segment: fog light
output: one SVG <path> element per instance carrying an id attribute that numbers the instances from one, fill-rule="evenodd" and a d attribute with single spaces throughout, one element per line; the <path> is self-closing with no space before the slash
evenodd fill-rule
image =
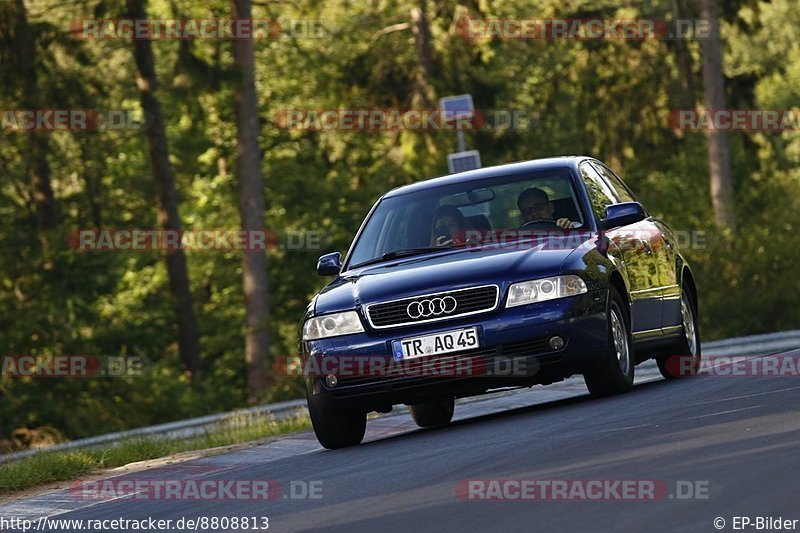
<path id="1" fill-rule="evenodd" d="M 565 340 L 562 337 L 558 336 L 554 336 L 549 339 L 549 346 L 554 350 L 559 350 L 563 348 L 565 344 Z"/>
<path id="2" fill-rule="evenodd" d="M 326 385 L 330 388 L 331 388 L 335 387 L 338 383 L 338 379 L 336 375 L 330 374 L 326 376 L 325 381 Z"/>

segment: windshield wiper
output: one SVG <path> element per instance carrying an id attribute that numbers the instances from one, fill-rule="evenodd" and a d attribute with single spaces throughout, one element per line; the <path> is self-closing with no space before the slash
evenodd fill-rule
<path id="1" fill-rule="evenodd" d="M 417 255 L 421 255 L 432 252 L 448 250 L 453 248 L 453 246 L 440 246 L 438 247 L 423 247 L 404 249 L 387 252 L 378 257 L 368 260 L 352 266 L 352 268 L 356 268 L 382 262 L 388 260 L 404 257 L 408 257 Z"/>

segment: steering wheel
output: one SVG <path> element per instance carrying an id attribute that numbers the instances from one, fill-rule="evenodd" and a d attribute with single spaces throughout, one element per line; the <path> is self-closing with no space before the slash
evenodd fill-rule
<path id="1" fill-rule="evenodd" d="M 526 221 L 522 224 L 521 229 L 543 229 L 558 228 L 555 220 L 547 218 L 537 218 Z"/>

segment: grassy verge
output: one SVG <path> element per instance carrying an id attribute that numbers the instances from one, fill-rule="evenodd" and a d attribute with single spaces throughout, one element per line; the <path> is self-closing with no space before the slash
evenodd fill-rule
<path id="1" fill-rule="evenodd" d="M 32 456 L 10 461 L 0 464 L 0 494 L 10 493 L 53 482 L 72 480 L 100 469 L 117 467 L 134 462 L 163 457 L 177 453 L 242 443 L 309 429 L 310 421 L 306 415 L 278 421 L 254 416 L 242 416 L 210 430 L 199 436 L 176 439 L 145 437 L 126 440 L 106 448 L 92 448 L 49 452 L 45 451 Z"/>

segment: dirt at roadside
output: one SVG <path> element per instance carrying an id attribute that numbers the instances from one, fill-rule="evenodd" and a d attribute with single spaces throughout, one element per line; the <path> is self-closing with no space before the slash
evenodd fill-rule
<path id="1" fill-rule="evenodd" d="M 97 470 L 83 475 L 79 478 L 84 481 L 100 480 L 168 465 L 177 464 L 205 457 L 222 454 L 254 447 L 274 440 L 279 437 L 270 437 L 262 440 L 207 449 L 183 452 L 164 457 L 131 463 L 119 467 Z M 0 494 L 0 505 L 34 497 L 43 494 L 68 489 L 72 480 L 51 483 L 30 488 L 15 492 Z"/>

